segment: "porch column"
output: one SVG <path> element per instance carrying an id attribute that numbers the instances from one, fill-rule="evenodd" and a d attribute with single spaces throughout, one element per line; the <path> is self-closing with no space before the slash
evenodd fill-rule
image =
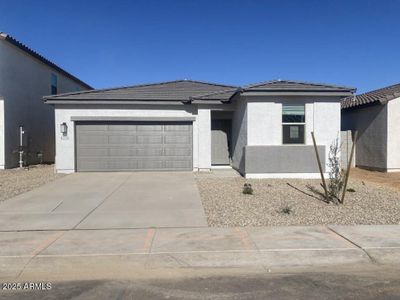
<path id="1" fill-rule="evenodd" d="M 198 155 L 198 164 L 199 170 L 210 170 L 211 166 L 211 114 L 210 109 L 198 108 L 198 150 L 199 148 Z"/>

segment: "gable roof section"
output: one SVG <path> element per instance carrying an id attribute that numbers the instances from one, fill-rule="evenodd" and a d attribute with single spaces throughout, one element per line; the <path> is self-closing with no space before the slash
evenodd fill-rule
<path id="1" fill-rule="evenodd" d="M 364 106 L 369 104 L 378 103 L 385 104 L 389 101 L 394 99 L 400 97 L 400 84 L 396 84 L 390 86 L 375 90 L 369 92 L 354 96 L 346 97 L 348 98 L 343 99 L 341 105 L 342 109 Z"/>
<path id="2" fill-rule="evenodd" d="M 143 84 L 131 86 L 107 89 L 103 89 L 62 94 L 44 97 L 47 102 L 57 102 L 61 100 L 72 101 L 113 101 L 117 100 L 124 101 L 165 101 L 172 101 L 189 102 L 198 95 L 209 94 L 215 93 L 227 89 L 236 89 L 236 87 L 226 85 L 190 80 L 178 80 L 174 81 L 148 84 Z M 208 100 L 214 100 L 211 96 Z"/>
<path id="3" fill-rule="evenodd" d="M 74 81 L 82 85 L 88 89 L 93 89 L 91 86 L 79 79 L 63 69 L 44 57 L 28 47 L 8 34 L 4 32 L 0 32 L 0 40 L 3 40 L 9 43 L 30 55 L 43 63 L 47 65 L 51 68 L 55 70 Z"/>
<path id="4" fill-rule="evenodd" d="M 310 93 L 311 94 L 317 93 L 326 94 L 332 94 L 334 93 L 341 96 L 346 96 L 355 92 L 357 90 L 351 87 L 323 84 L 300 81 L 286 80 L 273 80 L 249 85 L 243 87 L 234 89 L 233 88 L 209 94 L 201 95 L 192 98 L 201 100 L 210 99 L 216 99 L 218 98 L 225 101 L 229 101 L 235 95 L 238 93 L 267 93 L 273 95 L 286 94 L 290 94 L 292 93 L 298 95 Z"/>

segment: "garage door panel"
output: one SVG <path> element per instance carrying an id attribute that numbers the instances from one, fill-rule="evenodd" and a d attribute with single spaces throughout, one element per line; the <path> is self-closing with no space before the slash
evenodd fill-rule
<path id="1" fill-rule="evenodd" d="M 115 135 L 109 135 L 108 138 L 109 144 L 128 145 L 137 143 L 136 142 L 136 136 Z"/>
<path id="2" fill-rule="evenodd" d="M 191 163 L 186 160 L 180 160 L 176 161 L 166 161 L 166 168 L 171 169 L 190 169 L 191 167 Z"/>
<path id="3" fill-rule="evenodd" d="M 112 148 L 108 150 L 108 153 L 110 157 L 130 157 L 136 155 L 136 150 L 131 148 Z"/>
<path id="4" fill-rule="evenodd" d="M 164 128 L 164 130 L 168 132 L 169 131 L 182 131 L 186 132 L 191 130 L 191 125 L 165 125 Z"/>
<path id="5" fill-rule="evenodd" d="M 164 155 L 167 156 L 191 156 L 192 154 L 192 153 L 191 149 L 187 148 L 166 147 L 165 147 L 164 150 Z"/>
<path id="6" fill-rule="evenodd" d="M 90 157 L 94 156 L 99 157 L 107 157 L 109 153 L 109 152 L 108 148 L 95 148 L 91 147 L 89 148 L 85 148 L 81 147 L 80 150 L 80 157 Z"/>
<path id="7" fill-rule="evenodd" d="M 154 160 L 141 160 L 137 161 L 138 165 L 138 169 L 143 170 L 155 170 L 164 169 L 163 162 L 163 160 L 156 160 L 152 159 Z"/>
<path id="8" fill-rule="evenodd" d="M 117 160 L 113 159 L 109 159 L 108 162 L 108 169 L 111 170 L 133 170 L 138 168 L 138 164 L 137 160 L 133 159 L 121 159 Z"/>
<path id="9" fill-rule="evenodd" d="M 93 171 L 156 170 L 192 170 L 192 127 L 190 123 L 154 122 L 105 122 L 100 124 L 98 122 L 93 124 L 83 123 L 77 123 L 76 128 L 77 171 Z"/>
<path id="10" fill-rule="evenodd" d="M 140 157 L 152 156 L 157 157 L 162 156 L 163 154 L 163 149 L 159 148 L 144 148 L 140 149 L 136 149 L 135 154 Z"/>
<path id="11" fill-rule="evenodd" d="M 180 136 L 165 136 L 164 139 L 165 137 L 164 143 L 168 145 L 169 144 L 191 144 L 191 140 L 189 136 L 184 136 L 178 135 Z"/>
<path id="12" fill-rule="evenodd" d="M 151 131 L 157 131 L 155 132 L 163 131 L 163 125 L 137 125 L 137 129 L 135 129 L 139 132 L 141 132 L 146 131 L 144 132 Z"/>
<path id="13" fill-rule="evenodd" d="M 82 124 L 81 126 L 80 124 L 78 130 L 81 131 L 103 131 L 101 132 L 107 131 L 108 125 L 88 124 L 89 125 Z"/>
<path id="14" fill-rule="evenodd" d="M 157 144 L 162 145 L 163 143 L 163 136 L 161 135 L 138 135 L 137 138 L 137 143 L 140 144 Z"/>
<path id="15" fill-rule="evenodd" d="M 78 164 L 81 171 L 104 171 L 109 169 L 107 160 L 102 159 L 100 160 L 93 158 L 86 158 L 84 159 L 78 159 L 77 164 Z"/>
<path id="16" fill-rule="evenodd" d="M 109 125 L 107 126 L 108 130 L 109 131 L 114 133 L 120 131 L 124 131 L 128 133 L 133 132 L 135 131 L 137 126 L 135 125 L 128 125 L 112 124 L 114 125 Z"/>

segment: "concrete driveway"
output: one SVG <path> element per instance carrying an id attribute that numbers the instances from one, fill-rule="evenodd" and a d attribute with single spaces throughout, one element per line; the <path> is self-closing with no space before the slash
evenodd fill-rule
<path id="1" fill-rule="evenodd" d="M 165 227 L 187 227 L 208 226 L 193 173 L 189 172 L 148 172 L 122 173 L 75 173 L 50 183 L 39 188 L 0 203 L 0 231 L 33 230 L 101 229 L 134 228 Z"/>

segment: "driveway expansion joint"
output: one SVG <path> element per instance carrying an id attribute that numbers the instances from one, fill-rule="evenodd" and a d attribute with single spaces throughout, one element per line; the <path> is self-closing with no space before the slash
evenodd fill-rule
<path id="1" fill-rule="evenodd" d="M 103 204 L 105 203 L 107 199 L 108 199 L 120 189 L 132 176 L 132 174 L 128 176 L 122 182 L 112 191 L 99 203 L 82 218 L 72 229 L 75 229 L 81 224 L 95 211 Z"/>

